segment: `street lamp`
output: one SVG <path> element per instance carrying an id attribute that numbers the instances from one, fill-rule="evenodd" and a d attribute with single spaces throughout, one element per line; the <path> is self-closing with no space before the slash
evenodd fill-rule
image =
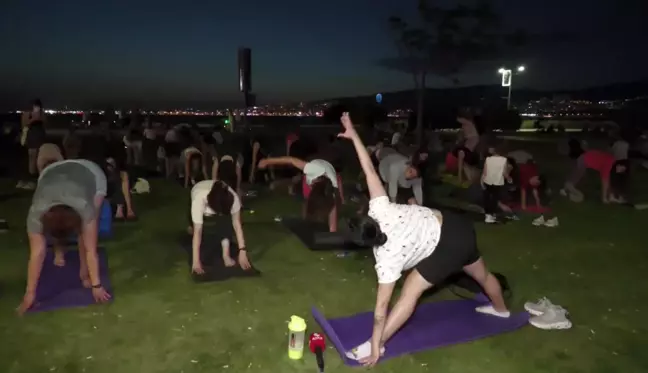
<path id="1" fill-rule="evenodd" d="M 513 70 L 509 69 L 503 67 L 498 70 L 498 72 L 502 77 L 502 87 L 508 87 L 507 108 L 509 111 L 511 107 L 512 80 L 513 75 Z M 516 70 L 517 73 L 522 73 L 526 71 L 526 67 L 523 65 L 519 65 Z"/>

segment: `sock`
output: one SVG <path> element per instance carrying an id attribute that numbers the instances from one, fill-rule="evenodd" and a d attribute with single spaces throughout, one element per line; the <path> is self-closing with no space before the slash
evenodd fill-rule
<path id="1" fill-rule="evenodd" d="M 475 309 L 477 312 L 491 315 L 503 318 L 507 318 L 511 316 L 509 311 L 502 312 L 495 310 L 493 306 L 490 304 L 478 307 Z"/>
<path id="2" fill-rule="evenodd" d="M 361 360 L 371 355 L 371 341 L 367 341 L 346 353 L 346 356 L 351 359 L 357 360 Z M 380 350 L 381 355 L 384 354 L 385 349 L 384 347 Z"/>

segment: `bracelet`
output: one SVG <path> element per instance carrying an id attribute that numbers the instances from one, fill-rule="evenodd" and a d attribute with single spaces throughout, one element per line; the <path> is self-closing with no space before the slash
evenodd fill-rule
<path id="1" fill-rule="evenodd" d="M 97 289 L 102 287 L 102 284 L 100 283 L 96 285 L 94 285 L 90 286 L 94 289 Z"/>
<path id="2" fill-rule="evenodd" d="M 243 251 L 243 252 L 247 251 L 245 247 L 241 247 L 240 249 L 239 247 L 239 251 Z"/>

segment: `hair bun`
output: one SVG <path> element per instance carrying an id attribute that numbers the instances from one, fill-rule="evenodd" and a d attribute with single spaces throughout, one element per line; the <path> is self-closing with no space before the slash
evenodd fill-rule
<path id="1" fill-rule="evenodd" d="M 385 244 L 387 240 L 387 235 L 381 232 L 376 238 L 376 240 L 375 244 L 379 246 L 381 246 Z"/>

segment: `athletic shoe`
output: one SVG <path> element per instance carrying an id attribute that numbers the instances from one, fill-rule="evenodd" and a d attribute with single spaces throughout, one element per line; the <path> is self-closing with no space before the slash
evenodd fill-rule
<path id="1" fill-rule="evenodd" d="M 506 215 L 506 217 L 508 220 L 516 221 L 519 221 L 520 219 L 517 215 L 513 214 L 510 214 Z"/>
<path id="2" fill-rule="evenodd" d="M 24 189 L 25 185 L 27 184 L 22 181 L 20 181 L 16 184 L 15 188 L 20 189 Z"/>
<path id="3" fill-rule="evenodd" d="M 556 329 L 560 330 L 569 329 L 572 327 L 571 321 L 567 318 L 568 312 L 563 308 L 559 306 L 554 306 L 549 308 L 548 308 L 546 312 L 539 316 L 535 316 L 529 319 L 529 323 L 534 326 L 541 329 L 546 330 Z"/>
<path id="4" fill-rule="evenodd" d="M 559 226 L 559 222 L 557 217 L 554 217 L 554 218 L 547 220 L 544 225 L 547 227 L 554 228 L 552 227 L 557 227 Z"/>
<path id="5" fill-rule="evenodd" d="M 566 197 L 568 196 L 568 194 L 566 190 L 564 189 L 560 189 L 560 191 L 559 192 L 561 196 Z"/>
<path id="6" fill-rule="evenodd" d="M 550 308 L 555 306 L 553 304 L 548 298 L 544 297 L 534 303 L 532 302 L 526 302 L 524 305 L 525 310 L 534 316 L 538 316 L 543 314 Z"/>
<path id="7" fill-rule="evenodd" d="M 23 189 L 28 190 L 35 190 L 36 188 L 36 183 L 32 182 L 27 182 L 29 183 L 25 183 Z"/>
<path id="8" fill-rule="evenodd" d="M 545 225 L 546 222 L 545 221 L 544 216 L 541 216 L 533 220 L 532 224 L 535 226 L 541 226 Z"/>
<path id="9" fill-rule="evenodd" d="M 494 309 L 494 307 L 490 304 L 486 304 L 488 305 L 480 306 L 475 308 L 475 311 L 480 313 L 487 314 L 498 317 L 503 318 L 507 318 L 511 316 L 510 311 L 501 312 Z"/>
<path id="10" fill-rule="evenodd" d="M 493 224 L 497 223 L 495 216 L 487 214 L 486 213 L 484 222 L 488 224 Z"/>

